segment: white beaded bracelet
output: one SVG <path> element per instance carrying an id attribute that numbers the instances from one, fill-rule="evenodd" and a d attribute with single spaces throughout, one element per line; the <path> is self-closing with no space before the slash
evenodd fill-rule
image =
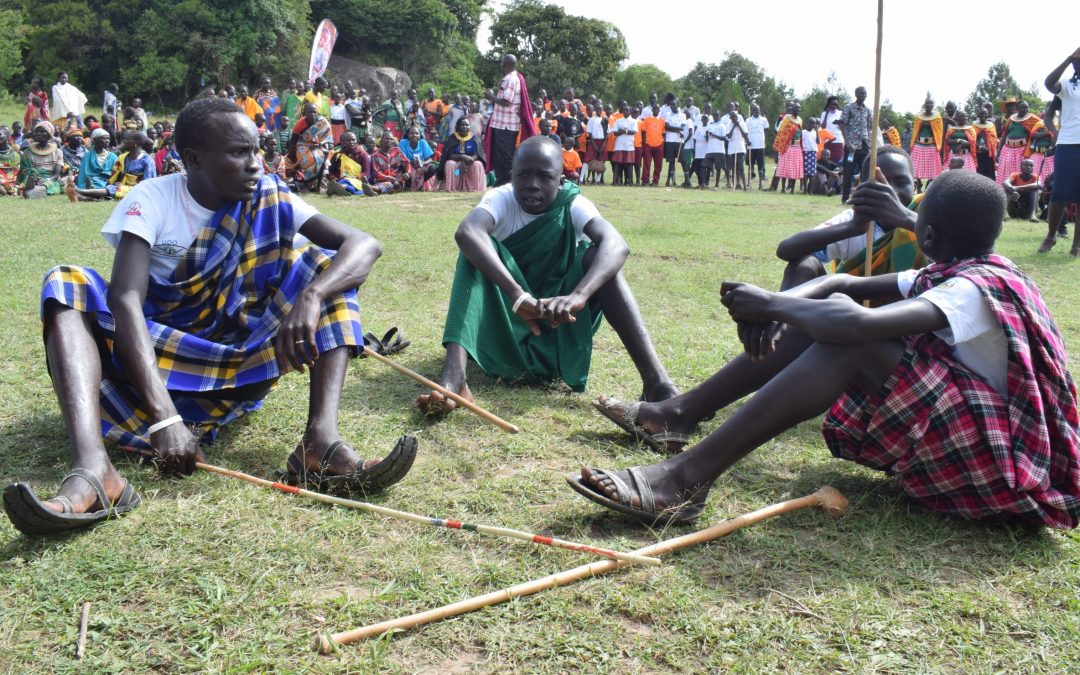
<path id="1" fill-rule="evenodd" d="M 522 293 L 514 303 L 512 307 L 512 313 L 516 314 L 520 306 L 527 300 L 529 300 L 535 303 L 535 299 L 531 294 L 527 293 Z"/>
<path id="2" fill-rule="evenodd" d="M 147 433 L 151 435 L 165 428 L 174 424 L 183 422 L 183 418 L 179 415 L 176 415 L 160 421 L 150 426 Z"/>

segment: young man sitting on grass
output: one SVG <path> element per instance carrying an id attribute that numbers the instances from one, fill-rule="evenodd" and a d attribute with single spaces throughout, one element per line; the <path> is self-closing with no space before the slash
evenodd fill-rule
<path id="1" fill-rule="evenodd" d="M 899 272 L 923 266 L 926 262 L 916 244 L 913 232 L 916 214 L 909 207 L 913 199 L 914 185 L 911 160 L 906 151 L 896 146 L 884 146 L 878 149 L 878 169 L 881 173 L 877 181 L 861 183 L 858 187 L 868 185 L 867 189 L 854 191 L 848 203 L 852 206 L 816 227 L 796 234 L 782 241 L 777 248 L 777 256 L 788 262 L 780 290 L 787 290 L 831 271 L 861 274 L 865 263 L 867 224 L 875 222 L 874 246 L 872 252 L 872 274 Z M 863 162 L 862 175 L 868 175 L 869 163 L 869 157 Z"/>
<path id="2" fill-rule="evenodd" d="M 992 252 L 1005 215 L 1005 195 L 995 182 L 969 171 L 949 171 L 932 182 L 920 207 L 915 230 L 920 247 L 934 263 L 922 270 L 869 277 L 826 275 L 786 292 L 771 293 L 749 285 L 725 282 L 720 291 L 748 356 L 764 364 L 774 361 L 777 329 L 786 325 L 811 337 L 812 346 L 772 376 L 759 392 L 699 444 L 661 463 L 618 471 L 587 469 L 567 477 L 573 488 L 590 500 L 648 522 L 684 522 L 699 516 L 713 482 L 736 462 L 792 426 L 826 412 L 822 433 L 833 455 L 890 473 L 909 497 L 931 509 L 970 518 L 1006 518 L 1071 529 L 1080 521 L 1080 457 L 1076 395 L 1060 334 L 1035 284 L 1010 261 Z M 705 386 L 646 411 L 650 425 L 688 429 L 716 409 Z M 859 304 L 864 299 L 891 303 L 871 310 Z"/>
<path id="3" fill-rule="evenodd" d="M 110 462 L 103 441 L 153 452 L 164 474 L 191 474 L 203 457 L 199 442 L 212 440 L 219 428 L 260 407 L 263 398 L 286 371 L 311 369 L 308 420 L 302 439 L 288 459 L 287 481 L 342 491 L 382 488 L 404 477 L 416 453 L 416 439 L 404 437 L 387 460 L 365 462 L 338 437 L 337 412 L 348 361 L 364 346 L 356 293 L 382 251 L 378 242 L 369 235 L 323 215 L 289 191 L 276 176 L 261 176 L 258 137 L 253 123 L 230 100 L 204 99 L 189 103 L 177 116 L 175 139 L 187 172 L 138 183 L 116 207 L 101 233 L 116 250 L 110 283 L 88 267 L 59 266 L 46 273 L 41 305 L 47 361 L 70 440 L 73 469 L 54 498 L 42 502 L 26 484 L 16 483 L 4 490 L 4 506 L 15 527 L 32 536 L 78 529 L 134 509 L 141 499 Z M 293 248 L 296 233 L 303 235 L 315 245 Z"/>
<path id="4" fill-rule="evenodd" d="M 490 376 L 508 380 L 552 381 L 561 378 L 574 392 L 585 390 L 591 360 L 593 335 L 604 316 L 621 339 L 642 378 L 644 400 L 661 401 L 677 393 L 650 340 L 635 299 L 620 271 L 630 251 L 624 239 L 572 182 L 564 181 L 563 153 L 557 142 L 538 136 L 522 142 L 513 160 L 511 184 L 489 191 L 460 224 L 455 237 L 460 250 L 443 337 L 446 355 L 439 384 L 454 392 L 471 399 L 466 379 L 466 363 L 470 357 Z M 436 390 L 418 397 L 419 408 L 429 414 L 443 414 L 457 406 Z"/>

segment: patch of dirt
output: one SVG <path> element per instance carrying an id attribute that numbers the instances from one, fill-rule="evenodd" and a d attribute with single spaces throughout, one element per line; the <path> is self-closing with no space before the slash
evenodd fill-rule
<path id="1" fill-rule="evenodd" d="M 350 600 L 365 600 L 372 597 L 373 593 L 371 588 L 348 585 L 339 585 L 333 587 L 316 589 L 310 596 L 313 601 L 320 603 L 324 603 L 341 599 Z"/>

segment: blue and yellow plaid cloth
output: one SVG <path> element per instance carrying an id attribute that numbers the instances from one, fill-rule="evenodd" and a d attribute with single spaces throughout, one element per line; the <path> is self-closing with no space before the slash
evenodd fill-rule
<path id="1" fill-rule="evenodd" d="M 276 176 L 263 176 L 251 201 L 235 203 L 218 210 L 179 262 L 170 280 L 152 275 L 143 309 L 160 372 L 182 418 L 209 442 L 218 428 L 260 407 L 261 401 L 225 400 L 219 395 L 223 390 L 274 381 L 280 376 L 272 340 L 302 290 L 331 263 L 333 253 L 314 246 L 292 247 L 296 232 L 290 191 Z M 114 371 L 122 370 L 112 350 L 116 325 L 107 305 L 108 284 L 94 269 L 75 266 L 57 266 L 45 275 L 42 293 L 42 310 L 49 299 L 93 316 Z M 151 423 L 129 382 L 105 378 L 101 390 L 102 433 L 105 440 L 135 447 L 149 448 L 147 429 Z M 324 301 L 315 341 L 320 353 L 346 345 L 356 356 L 364 344 L 355 288 Z"/>

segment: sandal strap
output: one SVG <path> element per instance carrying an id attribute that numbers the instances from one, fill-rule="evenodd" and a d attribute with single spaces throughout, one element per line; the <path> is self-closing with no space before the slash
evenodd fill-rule
<path id="1" fill-rule="evenodd" d="M 632 494 L 629 487 L 625 481 L 618 477 L 615 473 L 600 469 L 593 469 L 593 473 L 598 475 L 602 478 L 607 478 L 613 483 L 617 491 L 619 503 L 625 506 L 632 507 Z"/>
<path id="2" fill-rule="evenodd" d="M 344 440 L 340 439 L 330 444 L 324 452 L 320 461 L 320 473 L 325 474 L 338 449 L 346 444 Z"/>
<path id="3" fill-rule="evenodd" d="M 104 488 L 100 481 L 90 472 L 81 468 L 75 468 L 61 481 L 61 485 L 69 479 L 73 477 L 77 477 L 86 481 L 95 492 L 103 508 L 107 513 L 111 513 L 113 508 L 112 502 L 108 498 Z"/>
<path id="4" fill-rule="evenodd" d="M 649 482 L 642 467 L 632 467 L 627 470 L 631 478 L 635 483 L 641 504 L 640 508 L 649 513 L 656 513 L 656 505 L 654 495 Z"/>

